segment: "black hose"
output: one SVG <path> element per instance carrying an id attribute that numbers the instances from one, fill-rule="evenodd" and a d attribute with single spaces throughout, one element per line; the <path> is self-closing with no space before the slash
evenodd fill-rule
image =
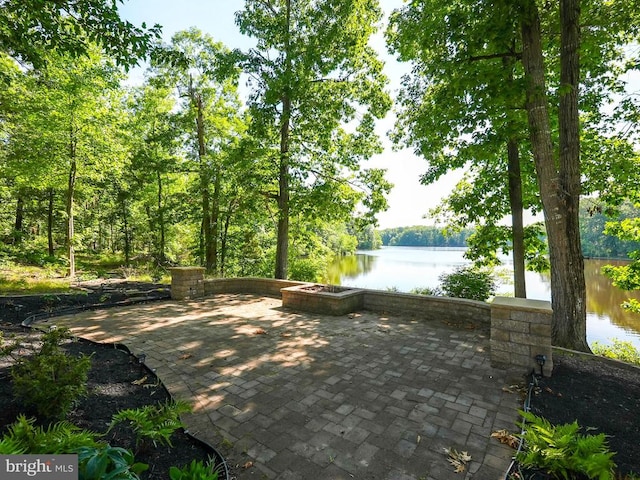
<path id="1" fill-rule="evenodd" d="M 522 477 L 522 473 L 517 465 L 516 459 L 518 455 L 522 450 L 524 441 L 526 419 L 523 417 L 521 433 L 520 434 L 518 447 L 512 461 L 507 470 L 504 477 L 504 480 L 508 480 L 514 468 L 517 468 L 521 479 Z M 531 371 L 531 376 L 523 406 L 523 411 L 529 413 L 531 408 L 531 400 L 533 389 L 538 386 L 538 378 L 534 370 Z"/>

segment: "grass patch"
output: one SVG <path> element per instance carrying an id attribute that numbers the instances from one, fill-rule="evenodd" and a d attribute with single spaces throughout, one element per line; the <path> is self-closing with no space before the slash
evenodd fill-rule
<path id="1" fill-rule="evenodd" d="M 45 293 L 49 292 L 62 293 L 72 291 L 69 279 L 63 277 L 63 273 L 59 268 L 50 266 L 46 267 L 28 266 L 5 262 L 0 267 L 0 294 L 30 294 Z"/>

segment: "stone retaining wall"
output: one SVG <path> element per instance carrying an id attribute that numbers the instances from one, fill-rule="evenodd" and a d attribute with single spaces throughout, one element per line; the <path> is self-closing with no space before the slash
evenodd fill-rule
<path id="1" fill-rule="evenodd" d="M 452 320 L 478 321 L 488 325 L 491 319 L 491 306 L 485 302 L 445 297 L 388 292 L 373 290 L 364 290 L 364 297 L 363 308 L 372 311 L 382 311 L 414 314 L 425 320 L 433 321 Z"/>
<path id="2" fill-rule="evenodd" d="M 540 372 L 540 366 L 536 360 L 537 356 L 541 355 L 545 356 L 543 371 L 544 376 L 551 376 L 553 365 L 551 334 L 552 312 L 550 302 L 517 298 L 496 297 L 492 303 L 491 312 L 491 362 L 496 366 L 508 366 L 523 367 L 524 370 Z"/>
<path id="3" fill-rule="evenodd" d="M 281 297 L 281 289 L 288 287 L 302 285 L 313 285 L 311 283 L 255 277 L 240 277 L 236 278 L 224 278 L 206 279 L 204 282 L 204 295 L 211 295 L 221 293 L 253 293 L 276 297 Z"/>

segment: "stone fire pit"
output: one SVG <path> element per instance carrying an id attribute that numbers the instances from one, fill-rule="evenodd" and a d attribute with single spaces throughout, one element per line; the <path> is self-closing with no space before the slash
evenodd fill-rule
<path id="1" fill-rule="evenodd" d="M 300 311 L 336 315 L 342 315 L 362 309 L 364 301 L 364 294 L 363 290 L 353 288 L 336 286 L 315 284 L 316 285 L 301 285 L 289 287 L 281 289 L 282 301 L 283 307 Z"/>

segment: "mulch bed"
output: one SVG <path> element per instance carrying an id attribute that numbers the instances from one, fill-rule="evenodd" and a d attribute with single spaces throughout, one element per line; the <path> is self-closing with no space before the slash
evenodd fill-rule
<path id="1" fill-rule="evenodd" d="M 554 354 L 554 369 L 551 377 L 540 378 L 531 398 L 531 412 L 546 419 L 555 425 L 577 422 L 582 428 L 580 433 L 587 434 L 606 433 L 611 452 L 616 452 L 614 459 L 616 466 L 616 478 L 623 480 L 633 473 L 640 475 L 640 368 L 591 356 L 561 352 Z M 555 478 L 542 472 L 536 472 L 530 477 L 539 480 Z M 574 477 L 580 479 L 587 477 Z"/>

